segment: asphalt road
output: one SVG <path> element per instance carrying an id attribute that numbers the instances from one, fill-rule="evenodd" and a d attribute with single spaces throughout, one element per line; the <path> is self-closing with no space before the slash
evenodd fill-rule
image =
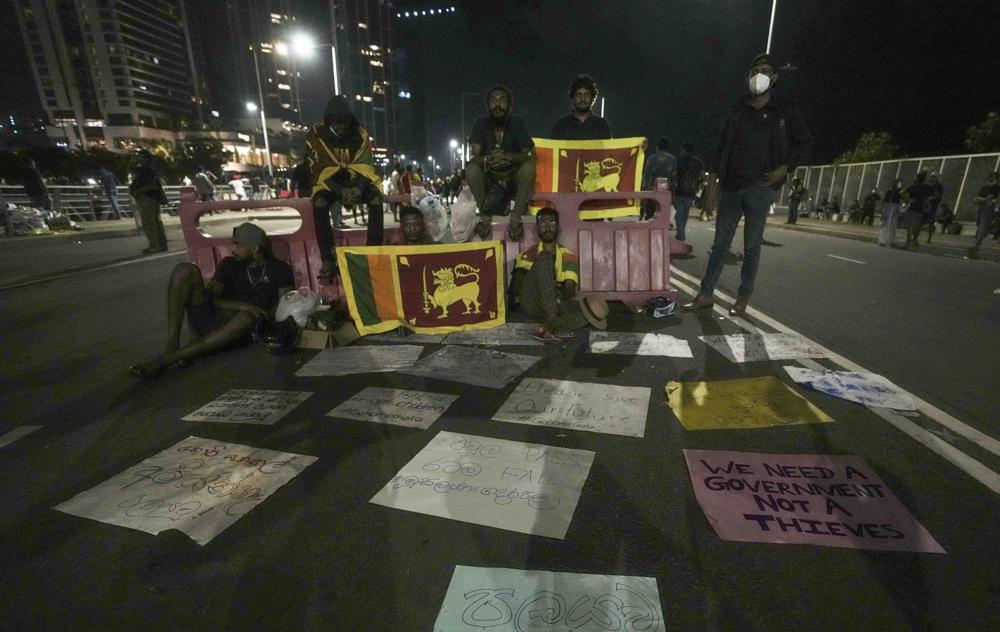
<path id="1" fill-rule="evenodd" d="M 135 382 L 124 369 L 162 346 L 164 283 L 178 254 L 0 292 L 0 344 L 6 352 L 0 379 L 5 404 L 0 433 L 28 423 L 44 427 L 0 450 L 0 619 L 3 629 L 174 629 L 431 630 L 455 565 L 481 566 L 656 577 L 668 630 L 986 630 L 1000 627 L 996 605 L 1000 599 L 1000 541 L 992 532 L 1000 516 L 997 493 L 871 410 L 810 391 L 802 394 L 834 418 L 834 423 L 734 431 L 685 431 L 663 402 L 665 381 L 782 375 L 780 361 L 738 365 L 695 343 L 693 359 L 591 356 L 585 352 L 587 333 L 559 348 L 524 347 L 512 350 L 542 357 L 528 375 L 651 388 L 646 434 L 642 439 L 489 421 L 513 387 L 496 390 L 391 373 L 303 379 L 293 373 L 313 352 L 277 358 L 246 348 L 204 359 L 155 383 Z M 844 240 L 770 230 L 769 238 L 783 245 L 767 247 L 753 307 L 854 361 L 887 376 L 987 435 L 997 437 L 997 379 L 997 266 L 879 250 Z M 861 455 L 943 547 L 947 555 L 725 541 L 717 537 L 694 498 L 681 449 Z M 369 499 L 440 430 L 595 451 L 596 456 L 565 540 L 532 536 L 373 505 Z M 318 461 L 204 547 L 173 530 L 154 536 L 60 513 L 51 508 L 190 435 L 319 457 Z M 368 384 L 456 394 L 458 401 L 427 431 L 336 419 L 324 414 Z M 183 422 L 179 419 L 232 387 L 312 391 L 313 396 L 273 427 Z M 740 332 L 740 324 L 714 314 L 655 320 L 618 310 L 612 314 L 610 330 L 665 332 L 695 342 L 698 335 Z M 919 416 L 910 420 L 994 472 L 1000 471 L 998 455 Z M 701 275 L 710 232 L 695 220 L 690 229 L 698 258 L 678 265 L 686 274 Z M 718 289 L 732 293 L 736 276 L 731 266 Z M 830 258 L 829 254 L 866 262 L 861 264 Z"/>

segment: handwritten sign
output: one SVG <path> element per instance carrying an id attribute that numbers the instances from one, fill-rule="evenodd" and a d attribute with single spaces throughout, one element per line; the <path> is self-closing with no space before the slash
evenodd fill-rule
<path id="1" fill-rule="evenodd" d="M 384 506 L 518 532 L 564 539 L 594 457 L 593 452 L 440 431 L 437 436 L 391 479 L 369 502 Z"/>
<path id="2" fill-rule="evenodd" d="M 738 363 L 775 360 L 788 360 L 806 358 L 826 357 L 828 352 L 795 334 L 773 333 L 766 334 L 741 334 L 710 336 L 701 336 L 700 339 L 733 362 Z"/>
<path id="3" fill-rule="evenodd" d="M 591 331 L 589 335 L 589 352 L 595 354 L 608 354 L 650 356 L 663 356 L 687 358 L 694 357 L 687 341 L 667 334 Z"/>
<path id="4" fill-rule="evenodd" d="M 831 418 L 773 375 L 764 377 L 704 382 L 684 382 L 668 381 L 665 387 L 668 404 L 686 430 L 697 430 L 758 428 L 780 425 L 789 425 L 830 422 Z"/>
<path id="5" fill-rule="evenodd" d="M 233 389 L 181 419 L 187 421 L 272 425 L 313 394 L 309 392 L 272 390 Z"/>
<path id="6" fill-rule="evenodd" d="M 807 385 L 816 390 L 836 397 L 868 406 L 890 408 L 900 410 L 916 410 L 915 402 L 908 393 L 881 375 L 871 373 L 840 371 L 816 371 L 794 366 L 784 366 L 785 370 L 796 383 Z"/>
<path id="7" fill-rule="evenodd" d="M 454 395 L 379 387 L 367 387 L 327 413 L 327 416 L 389 424 L 414 428 L 426 429 L 437 420 L 454 401 L 458 399 L 459 395 Z"/>
<path id="8" fill-rule="evenodd" d="M 423 350 L 423 346 L 403 344 L 401 345 L 375 346 L 377 345 L 344 347 L 323 350 L 319 352 L 296 372 L 297 377 L 334 376 L 380 372 L 393 372 L 412 367 Z"/>
<path id="9" fill-rule="evenodd" d="M 378 334 L 373 334 L 365 336 L 365 341 L 373 341 L 389 343 L 420 344 L 438 344 L 443 342 L 448 335 L 447 333 L 431 334 L 419 334 L 410 332 L 406 329 L 402 329 L 403 333 L 402 335 L 396 331 Z"/>
<path id="10" fill-rule="evenodd" d="M 489 329 L 467 330 L 450 333 L 444 341 L 445 344 L 483 345 L 492 346 L 541 346 L 543 343 L 531 337 L 538 328 L 538 324 L 528 323 L 505 323 Z"/>
<path id="11" fill-rule="evenodd" d="M 441 609 L 433 628 L 434 632 L 529 632 L 533 631 L 562 632 L 605 632 L 610 630 L 656 632 L 664 632 L 665 628 L 656 578 L 567 573 L 499 568 L 456 566 Z"/>
<path id="12" fill-rule="evenodd" d="M 279 452 L 237 444 L 228 444 L 192 436 L 59 505 L 55 509 L 73 515 L 155 534 L 171 529 L 180 530 L 201 545 L 206 544 L 314 462 L 317 457 Z"/>
<path id="13" fill-rule="evenodd" d="M 526 378 L 520 382 L 508 399 L 493 416 L 492 420 L 531 425 L 552 427 L 637 437 L 643 437 L 651 389 L 645 387 L 628 387 L 604 384 L 575 382 L 536 378 Z"/>
<path id="14" fill-rule="evenodd" d="M 834 547 L 945 553 L 943 549 L 898 500 L 874 471 L 861 457 L 805 454 L 774 454 L 721 451 L 683 450 L 697 500 L 718 536 L 726 540 L 817 545 Z"/>
<path id="15" fill-rule="evenodd" d="M 533 366 L 540 358 L 536 356 L 516 354 L 492 350 L 460 346 L 445 346 L 419 361 L 411 368 L 400 372 L 423 377 L 457 382 L 497 389 L 503 388 Z"/>

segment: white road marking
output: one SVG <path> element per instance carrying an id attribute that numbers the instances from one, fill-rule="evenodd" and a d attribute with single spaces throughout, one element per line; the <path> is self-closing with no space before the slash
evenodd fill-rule
<path id="1" fill-rule="evenodd" d="M 889 409 L 868 407 L 878 416 L 971 476 L 995 493 L 1000 494 L 1000 475 L 977 460 L 969 456 L 930 431 Z M 964 423 L 913 394 L 908 393 L 916 402 L 918 411 L 938 423 L 994 455 L 1000 455 L 1000 441 Z M 748 306 L 747 313 L 777 331 L 796 335 L 825 351 L 831 361 L 849 371 L 864 372 L 874 372 L 833 352 L 798 332 L 753 308 Z M 762 333 L 757 327 L 742 318 L 730 318 L 750 333 Z M 671 268 L 672 274 L 695 284 L 699 283 L 696 278 L 676 268 Z M 690 295 L 697 296 L 695 288 L 672 278 L 673 284 Z M 823 366 L 813 360 L 799 360 L 803 365 L 814 370 L 823 370 Z M 733 298 L 717 290 L 714 295 L 726 302 L 734 302 Z M 716 304 L 713 311 L 728 317 L 728 312 Z"/>
<path id="2" fill-rule="evenodd" d="M 40 425 L 29 425 L 27 426 L 20 426 L 1 436 L 0 437 L 0 447 L 4 447 L 37 430 L 43 427 Z"/>
<path id="3" fill-rule="evenodd" d="M 858 264 L 866 264 L 866 262 L 849 258 L 839 256 L 830 254 L 825 255 L 831 258 L 833 258 Z"/>
<path id="4" fill-rule="evenodd" d="M 993 294 L 1000 294 L 1000 289 L 995 289 L 997 290 L 994 290 Z"/>
<path id="5" fill-rule="evenodd" d="M 55 273 L 49 276 L 22 281 L 0 286 L 0 290 L 5 290 L 28 286 L 92 272 L 130 265 L 147 262 L 164 258 L 187 254 L 187 249 L 184 250 L 174 251 L 145 256 L 141 258 L 127 260 L 95 267 L 61 273 Z"/>

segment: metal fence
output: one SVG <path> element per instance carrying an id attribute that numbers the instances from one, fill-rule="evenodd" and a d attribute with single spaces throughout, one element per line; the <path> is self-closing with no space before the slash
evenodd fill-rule
<path id="1" fill-rule="evenodd" d="M 902 178 L 905 187 L 909 185 L 920 170 L 938 173 L 940 181 L 944 186 L 943 200 L 956 214 L 957 220 L 974 221 L 976 214 L 974 199 L 979 189 L 985 182 L 987 175 L 1000 169 L 1000 153 L 990 153 L 901 159 L 853 164 L 803 166 L 796 169 L 794 176 L 799 178 L 809 193 L 812 205 L 826 199 L 839 201 L 842 210 L 857 199 L 862 200 L 867 192 L 874 188 L 883 194 L 896 178 Z M 779 204 L 785 207 L 790 186 L 785 186 L 780 193 Z"/>

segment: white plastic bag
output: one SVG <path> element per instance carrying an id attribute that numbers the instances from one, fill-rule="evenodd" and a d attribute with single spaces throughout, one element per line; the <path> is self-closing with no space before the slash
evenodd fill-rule
<path id="1" fill-rule="evenodd" d="M 424 219 L 426 235 L 434 242 L 440 243 L 447 233 L 448 225 L 448 220 L 447 213 L 438 196 L 431 194 L 426 194 L 417 202 L 417 207 L 421 212 Z"/>
<path id="2" fill-rule="evenodd" d="M 291 316 L 300 328 L 305 328 L 309 317 L 318 309 L 320 302 L 320 296 L 307 287 L 303 287 L 286 293 L 280 300 L 275 315 L 275 322 L 281 322 Z"/>
<path id="3" fill-rule="evenodd" d="M 467 184 L 462 189 L 455 203 L 451 204 L 451 227 L 453 238 L 456 243 L 466 242 L 472 235 L 476 220 L 476 202 Z"/>

